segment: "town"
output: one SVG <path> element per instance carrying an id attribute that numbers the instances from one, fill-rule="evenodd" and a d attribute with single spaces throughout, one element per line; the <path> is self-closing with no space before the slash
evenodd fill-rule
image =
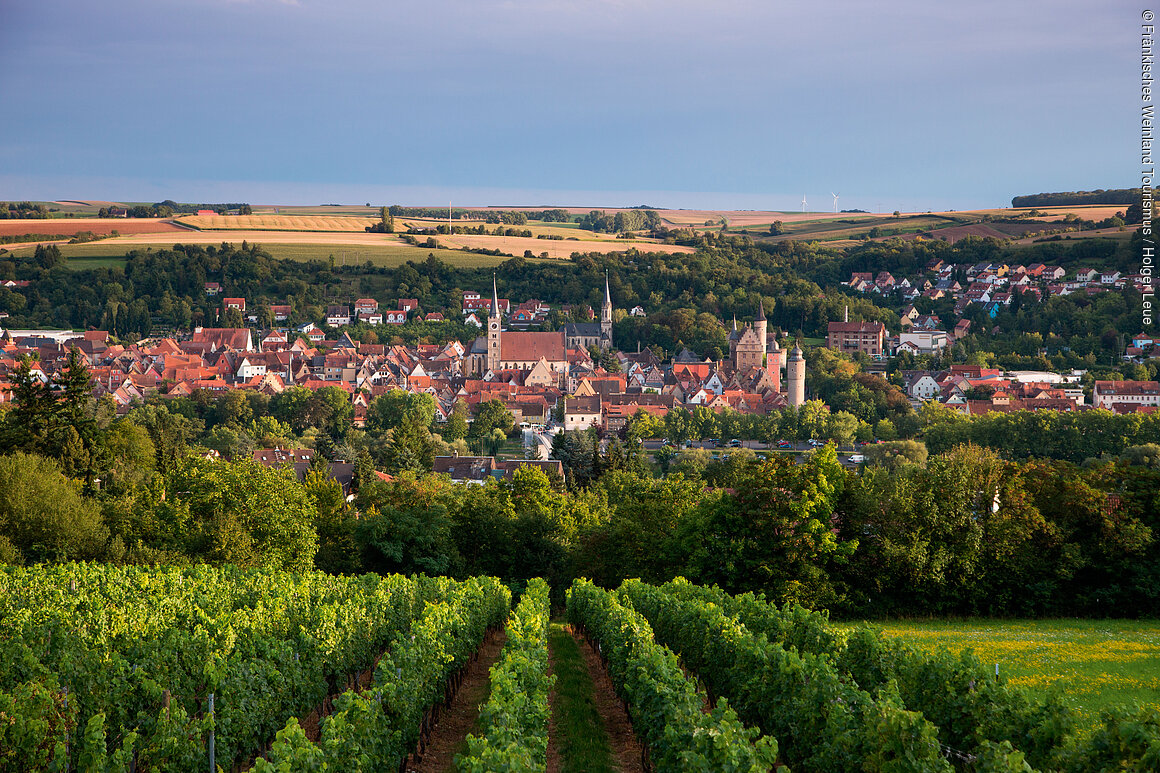
<path id="1" fill-rule="evenodd" d="M 761 418 L 801 409 L 808 402 L 827 414 L 830 408 L 814 397 L 801 342 L 769 326 L 761 300 L 749 321 L 719 320 L 728 341 L 728 355 L 715 361 L 684 348 L 664 362 L 649 348 L 623 351 L 613 339 L 614 300 L 606 276 L 598 318 L 542 330 L 552 307 L 538 300 L 501 297 L 496 282 L 486 291 L 464 291 L 461 308 L 421 313 L 416 298 L 397 298 L 385 307 L 377 298 L 359 298 L 349 305 L 328 305 L 323 318 L 288 327 L 291 305 L 271 304 L 259 310 L 217 282 L 205 282 L 206 298 L 221 300 L 217 318 L 234 326 L 197 327 L 185 334 L 114 344 L 106 331 L 3 331 L 0 335 L 0 402 L 13 400 L 12 374 L 26 359 L 29 377 L 51 386 L 74 349 L 83 354 L 95 398 L 108 397 L 121 415 L 148 401 L 251 392 L 273 397 L 289 389 L 337 389 L 349 403 L 352 427 L 365 428 L 372 401 L 394 390 L 431 396 L 435 432 L 463 405 L 467 422 L 489 401 L 501 404 L 522 432 L 523 458 L 549 460 L 554 433 L 593 429 L 606 438 L 624 438 L 627 425 L 637 416 L 653 417 L 651 436 L 681 443 L 738 438 L 784 444 L 832 441 L 846 450 L 846 463 L 862 462 L 857 444 L 899 437 L 869 422 L 816 421 L 807 432 L 761 424 Z M 924 277 L 895 279 L 889 272 L 854 273 L 846 284 L 853 291 L 902 301 L 954 299 L 954 325 L 945 325 L 936 314 L 920 314 L 913 303 L 905 307 L 896 333 L 874 321 L 829 321 L 823 347 L 855 362 L 884 388 L 900 390 L 915 411 L 932 402 L 967 415 L 1026 410 L 1071 412 L 1100 408 L 1120 414 L 1155 412 L 1160 405 L 1160 385 L 1155 381 L 1096 381 L 1085 391 L 1082 372 L 1011 371 L 949 361 L 937 369 L 888 369 L 889 360 L 941 355 L 971 331 L 971 321 L 960 316 L 976 303 L 991 316 L 1025 296 L 1091 294 L 1137 286 L 1142 278 L 1080 268 L 1070 276 L 1058 266 L 981 263 L 967 266 L 931 261 Z M 368 343 L 351 336 L 351 324 L 386 329 L 416 321 L 439 323 L 454 315 L 480 332 L 476 339 L 433 344 Z M 269 464 L 310 462 L 311 449 L 284 448 L 276 437 L 272 449 L 254 448 L 253 457 Z M 1140 332 L 1124 347 L 1124 361 L 1140 363 L 1160 356 L 1156 340 Z M 473 480 L 481 482 L 505 462 L 479 458 Z M 698 422 L 669 422 L 664 420 L 673 411 L 697 414 Z M 439 457 L 433 469 L 473 469 Z M 7 280 L 6 287 L 17 292 L 30 283 Z M 349 460 L 339 460 L 336 470 L 349 472 Z M 626 313 L 643 317 L 645 310 L 637 305 Z M 712 420 L 723 415 L 743 418 L 730 422 Z M 340 476 L 349 489 L 350 474 Z"/>

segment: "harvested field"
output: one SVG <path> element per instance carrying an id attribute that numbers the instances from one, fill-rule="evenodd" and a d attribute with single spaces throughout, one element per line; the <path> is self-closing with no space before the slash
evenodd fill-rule
<path id="1" fill-rule="evenodd" d="M 620 240 L 604 240 L 560 241 L 521 237 L 477 236 L 435 236 L 439 244 L 454 248 L 475 248 L 498 249 L 510 255 L 521 256 L 529 249 L 536 257 L 547 251 L 549 258 L 565 259 L 570 257 L 573 252 L 597 252 L 602 253 L 623 252 L 633 248 L 645 252 L 690 253 L 695 251 L 692 247 L 662 244 L 655 242 Z"/>
<path id="2" fill-rule="evenodd" d="M 1043 214 L 1034 218 L 1038 220 L 1061 220 L 1068 214 L 1073 214 L 1083 219 L 1098 221 L 1114 216 L 1118 212 L 1123 212 L 1127 209 L 1127 205 L 1086 205 L 1080 206 L 1042 207 L 1036 208 L 1010 208 L 975 210 L 956 213 L 967 215 L 989 215 L 1000 218 L 1009 218 L 1021 216 L 1036 209 Z"/>
<path id="3" fill-rule="evenodd" d="M 524 225 L 505 225 L 501 227 L 531 231 L 533 236 L 544 235 L 556 235 L 566 238 L 573 237 L 589 241 L 625 241 L 616 239 L 616 234 L 595 232 L 579 229 L 577 224 L 546 223 L 541 221 L 530 221 Z M 434 228 L 447 224 L 446 219 L 441 220 L 418 218 L 395 218 L 396 231 L 405 232 L 409 227 L 422 228 Z M 482 221 L 464 220 L 454 220 L 453 225 L 475 228 L 482 224 L 487 232 L 493 231 L 500 224 L 489 224 Z M 435 238 L 442 238 L 438 234 Z"/>
<path id="4" fill-rule="evenodd" d="M 505 256 L 482 255 L 454 250 L 436 250 L 408 245 L 393 237 L 375 234 L 326 234 L 303 232 L 211 232 L 184 231 L 179 235 L 122 237 L 75 245 L 61 244 L 61 252 L 70 259 L 69 267 L 73 269 L 123 266 L 126 252 L 136 249 L 170 249 L 176 244 L 217 245 L 224 241 L 236 244 L 246 241 L 259 245 L 275 258 L 302 261 L 335 259 L 335 265 L 358 265 L 370 261 L 374 266 L 396 267 L 407 261 L 423 261 L 432 253 L 442 261 L 459 267 L 494 267 L 512 258 Z M 9 245 L 0 247 L 20 256 L 32 255 L 33 245 Z"/>
<path id="5" fill-rule="evenodd" d="M 179 232 L 184 230 L 166 219 L 94 218 L 54 218 L 50 219 L 32 219 L 0 220 L 0 236 L 10 236 L 26 234 L 58 234 L 62 236 L 71 236 L 79 232 L 89 231 L 98 235 L 107 235 L 115 231 L 121 234 L 151 234 Z"/>
<path id="6" fill-rule="evenodd" d="M 365 228 L 378 222 L 378 218 L 366 218 L 339 216 L 300 216 L 280 215 L 266 215 L 190 216 L 179 218 L 178 223 L 203 230 L 293 231 L 336 232 L 365 232 Z"/>
<path id="7" fill-rule="evenodd" d="M 701 226 L 708 220 L 718 221 L 723 217 L 728 220 L 730 228 L 743 227 L 767 226 L 773 222 L 779 220 L 786 224 L 804 221 L 816 221 L 871 216 L 863 213 L 789 212 L 771 211 L 683 210 L 665 210 L 660 212 L 662 219 L 669 224 L 680 226 Z"/>

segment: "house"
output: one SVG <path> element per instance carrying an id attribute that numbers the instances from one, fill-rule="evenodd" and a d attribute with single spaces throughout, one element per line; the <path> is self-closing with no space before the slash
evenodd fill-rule
<path id="1" fill-rule="evenodd" d="M 1160 406 L 1160 382 L 1154 381 L 1096 381 L 1093 390 L 1093 405 L 1097 408 L 1103 408 L 1111 410 L 1130 406 L 1134 409 L 1151 406 Z"/>
<path id="2" fill-rule="evenodd" d="M 830 322 L 828 326 L 827 339 L 827 347 L 837 349 L 843 352 L 851 352 L 860 351 L 873 356 L 880 356 L 883 352 L 883 346 L 885 335 L 885 326 L 880 322 L 864 322 Z"/>
<path id="3" fill-rule="evenodd" d="M 359 321 L 371 325 L 379 325 L 384 323 L 384 317 L 383 313 L 376 311 L 360 311 L 357 316 Z"/>
<path id="4" fill-rule="evenodd" d="M 413 298 L 409 299 L 399 299 L 398 308 L 408 313 L 418 308 L 418 300 Z"/>
<path id="5" fill-rule="evenodd" d="M 908 395 L 915 399 L 922 400 L 928 400 L 936 398 L 942 392 L 939 384 L 931 373 L 919 371 L 912 371 L 903 373 L 903 380 L 904 388 Z"/>
<path id="6" fill-rule="evenodd" d="M 249 328 L 205 328 L 197 327 L 186 343 L 194 344 L 194 348 L 200 348 L 210 352 L 222 349 L 230 349 L 247 352 L 255 350 Z"/>
<path id="7" fill-rule="evenodd" d="M 453 483 L 483 485 L 489 479 L 502 477 L 502 472 L 498 471 L 494 457 L 455 456 L 436 456 L 433 461 L 433 473 L 449 476 Z"/>
<path id="8" fill-rule="evenodd" d="M 445 321 L 444 315 L 439 312 L 430 312 L 424 317 L 424 321 L 429 322 L 441 322 Z"/>
<path id="9" fill-rule="evenodd" d="M 222 292 L 222 286 L 216 282 L 206 282 L 204 286 L 206 295 L 209 296 L 216 296 Z"/>
<path id="10" fill-rule="evenodd" d="M 376 300 L 369 298 L 359 298 L 354 305 L 354 310 L 356 315 L 361 315 L 365 313 L 373 313 L 378 311 L 378 303 Z"/>
<path id="11" fill-rule="evenodd" d="M 596 395 L 589 397 L 580 397 L 564 398 L 564 427 L 565 431 L 581 430 L 600 425 L 601 417 L 601 398 Z"/>
<path id="12" fill-rule="evenodd" d="M 292 307 L 289 305 L 271 305 L 270 308 L 275 322 L 283 322 L 287 320 L 292 312 Z"/>
<path id="13" fill-rule="evenodd" d="M 632 308 L 629 312 L 630 316 L 639 317 L 645 317 L 646 313 L 643 307 L 639 305 Z"/>
<path id="14" fill-rule="evenodd" d="M 326 310 L 326 323 L 331 326 L 340 326 L 349 325 L 351 321 L 351 316 L 349 307 L 342 305 L 329 305 Z"/>
<path id="15" fill-rule="evenodd" d="M 397 309 L 395 310 L 386 311 L 382 313 L 383 321 L 387 324 L 396 324 L 400 325 L 405 323 L 407 319 L 407 310 Z"/>
<path id="16" fill-rule="evenodd" d="M 227 311 L 231 309 L 236 309 L 243 313 L 246 311 L 246 298 L 223 298 L 223 310 Z"/>
<path id="17" fill-rule="evenodd" d="M 899 350 L 912 349 L 915 353 L 928 354 L 936 353 L 947 347 L 947 332 L 938 330 L 914 330 L 901 333 L 899 337 Z"/>

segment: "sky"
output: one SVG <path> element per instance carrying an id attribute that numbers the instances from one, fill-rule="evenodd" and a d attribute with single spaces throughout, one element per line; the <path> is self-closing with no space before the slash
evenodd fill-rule
<path id="1" fill-rule="evenodd" d="M 0 0 L 0 199 L 231 202 L 266 204 L 542 205 L 799 210 L 803 196 L 812 211 L 855 208 L 875 211 L 964 209 L 1010 205 L 1011 196 L 1048 191 L 1127 187 L 1138 184 L 1140 39 L 1141 7 L 1118 0 L 967 0 L 955 3 L 907 0 L 322 0 Z"/>

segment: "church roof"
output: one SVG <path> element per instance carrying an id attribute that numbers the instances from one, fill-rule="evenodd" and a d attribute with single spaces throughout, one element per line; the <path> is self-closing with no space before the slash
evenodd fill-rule
<path id="1" fill-rule="evenodd" d="M 569 337 L 580 336 L 600 336 L 602 332 L 600 323 L 590 322 L 582 322 L 578 323 L 575 322 L 571 323 L 566 323 L 563 328 L 564 334 Z"/>
<path id="2" fill-rule="evenodd" d="M 537 332 L 503 331 L 500 341 L 500 360 L 521 362 L 536 361 L 542 357 L 549 362 L 559 362 L 565 360 L 564 336 L 559 332 Z"/>

